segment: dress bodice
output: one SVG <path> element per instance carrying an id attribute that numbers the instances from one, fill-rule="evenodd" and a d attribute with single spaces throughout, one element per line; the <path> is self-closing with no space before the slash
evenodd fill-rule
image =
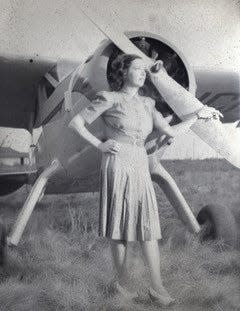
<path id="1" fill-rule="evenodd" d="M 109 109 L 104 112 L 102 116 L 104 121 L 106 125 L 106 137 L 110 138 L 114 135 L 119 133 L 125 135 L 135 138 L 140 138 L 145 140 L 148 135 L 152 132 L 153 128 L 152 109 L 151 104 L 147 97 L 139 96 L 132 97 L 131 99 L 123 93 L 116 93 L 113 104 Z"/>
<path id="2" fill-rule="evenodd" d="M 90 105 L 81 110 L 79 114 L 83 117 L 88 124 L 92 123 L 95 119 L 101 115 L 104 121 L 106 138 L 112 138 L 117 134 L 126 135 L 135 138 L 145 140 L 152 131 L 154 126 L 153 118 L 153 114 L 158 112 L 155 107 L 155 101 L 149 97 L 137 95 L 130 98 L 130 96 L 123 92 L 99 92 L 96 99 L 92 101 Z M 166 122 L 162 116 L 163 124 L 165 127 Z"/>

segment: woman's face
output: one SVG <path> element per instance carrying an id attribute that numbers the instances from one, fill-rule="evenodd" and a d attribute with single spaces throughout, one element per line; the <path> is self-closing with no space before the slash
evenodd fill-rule
<path id="1" fill-rule="evenodd" d="M 128 67 L 127 77 L 125 81 L 125 84 L 130 86 L 141 87 L 143 86 L 146 78 L 146 66 L 142 59 L 136 59 L 132 61 L 129 68 Z"/>

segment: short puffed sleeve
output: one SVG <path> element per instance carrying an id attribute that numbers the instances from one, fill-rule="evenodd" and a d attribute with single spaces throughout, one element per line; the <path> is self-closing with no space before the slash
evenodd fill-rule
<path id="1" fill-rule="evenodd" d="M 153 124 L 154 128 L 160 131 L 163 131 L 169 128 L 171 128 L 169 124 L 165 119 L 161 113 L 156 109 L 155 104 L 155 99 L 154 101 L 151 97 L 150 101 L 151 107 L 152 105 L 152 110 Z"/>
<path id="2" fill-rule="evenodd" d="M 113 102 L 108 94 L 109 92 L 102 91 L 97 93 L 95 99 L 87 106 L 81 110 L 80 109 L 79 115 L 89 124 L 93 122 L 95 120 L 102 114 L 112 106 Z"/>

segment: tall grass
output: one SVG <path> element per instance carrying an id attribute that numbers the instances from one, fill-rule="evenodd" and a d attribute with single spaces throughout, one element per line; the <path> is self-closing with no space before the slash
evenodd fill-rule
<path id="1" fill-rule="evenodd" d="M 138 243 L 132 243 L 129 248 L 129 285 L 138 290 L 142 298 L 139 304 L 130 304 L 112 291 L 111 282 L 114 276 L 108 241 L 97 237 L 98 221 L 98 193 L 83 194 L 47 196 L 37 205 L 19 246 L 8 250 L 9 261 L 6 267 L 0 272 L 0 311 L 57 310 L 159 310 L 159 308 L 150 302 L 147 295 L 147 289 L 149 285 L 148 271 L 144 265 Z M 218 244 L 222 241 L 203 244 L 199 242 L 198 237 L 186 232 L 182 233 L 188 243 L 178 246 L 174 241 L 182 230 L 183 226 L 159 188 L 155 185 L 159 206 L 159 211 L 163 235 L 163 239 L 160 243 L 160 248 L 162 263 L 162 274 L 165 286 L 176 299 L 176 304 L 168 310 L 187 311 L 204 310 L 223 311 L 240 310 L 240 254 L 238 250 L 221 249 Z M 228 205 L 239 219 L 240 195 L 239 191 L 240 173 L 228 165 L 223 160 L 211 161 L 167 161 L 162 164 L 171 172 L 191 206 L 196 212 L 205 204 L 212 202 Z M 0 208 L 1 214 L 10 229 L 26 196 L 26 192 L 23 187 L 22 191 L 1 200 Z"/>

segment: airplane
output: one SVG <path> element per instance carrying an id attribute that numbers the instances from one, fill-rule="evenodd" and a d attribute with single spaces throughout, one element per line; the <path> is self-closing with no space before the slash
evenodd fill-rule
<path id="1" fill-rule="evenodd" d="M 3 76 L 9 77 L 4 80 L 0 94 L 2 111 L 0 117 L 1 134 L 6 138 L 1 141 L 0 161 L 0 195 L 5 195 L 16 191 L 25 183 L 33 186 L 10 236 L 9 243 L 13 245 L 17 245 L 34 207 L 44 194 L 90 192 L 99 191 L 99 181 L 98 174 L 100 166 L 101 155 L 99 151 L 89 145 L 67 127 L 71 119 L 94 98 L 97 91 L 104 90 L 109 90 L 111 85 L 111 64 L 114 58 L 120 53 L 120 49 L 109 40 L 105 39 L 100 44 L 96 51 L 81 63 L 69 61 L 54 64 L 49 61 L 35 62 L 31 59 L 23 61 L 6 57 L 1 57 L 0 65 Z M 178 48 L 154 32 L 129 31 L 125 34 L 138 48 L 153 59 L 161 59 L 168 74 L 187 90 L 196 96 L 202 102 L 218 109 L 224 114 L 223 122 L 239 124 L 240 95 L 239 90 L 239 74 L 231 72 L 195 71 Z M 145 91 L 156 99 L 156 107 L 167 119 L 173 125 L 178 124 L 180 120 L 151 83 L 147 81 Z M 102 124 L 103 119 L 99 118 L 88 127 L 99 138 L 103 137 Z M 198 219 L 202 223 L 206 222 L 206 217 L 217 215 L 214 208 L 204 208 Z M 223 207 L 223 215 L 228 214 L 231 222 L 231 234 L 235 235 L 235 221 L 231 216 L 231 211 Z M 146 144 L 147 150 L 151 153 L 157 137 L 151 137 Z M 168 145 L 166 142 L 159 150 L 155 151 L 160 159 Z M 42 132 L 35 143 L 34 136 L 40 127 Z M 221 225 L 230 227 L 228 223 L 221 221 Z M 27 142 L 25 147 L 21 147 L 23 141 Z M 154 179 L 161 186 L 161 181 Z M 2 225 L 2 233 L 6 234 Z M 223 229 L 220 234 L 225 234 Z"/>

